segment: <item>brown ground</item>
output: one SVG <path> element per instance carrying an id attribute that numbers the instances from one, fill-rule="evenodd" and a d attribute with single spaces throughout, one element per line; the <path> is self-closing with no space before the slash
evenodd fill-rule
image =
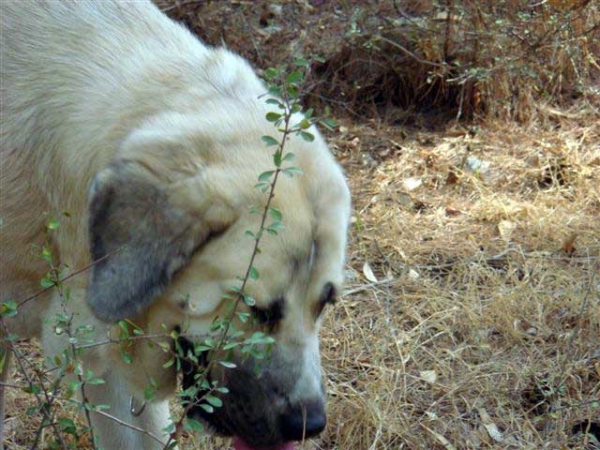
<path id="1" fill-rule="evenodd" d="M 302 445 L 306 449 L 598 449 L 600 434 L 574 435 L 572 428 L 581 422 L 598 425 L 600 418 L 600 118 L 598 106 L 585 99 L 573 102 L 568 111 L 539 102 L 531 107 L 537 112 L 523 123 L 480 117 L 468 123 L 447 120 L 450 115 L 423 111 L 407 121 L 405 112 L 392 108 L 383 116 L 377 104 L 365 105 L 364 119 L 351 107 L 336 110 L 341 125 L 328 136 L 332 149 L 345 168 L 353 194 L 354 207 L 348 256 L 348 279 L 344 298 L 329 314 L 321 337 L 329 397 L 329 424 L 322 438 Z M 349 23 L 332 19 L 333 3 L 341 8 L 349 2 L 287 1 L 284 27 L 277 31 L 279 9 L 269 10 L 265 1 L 195 2 L 169 0 L 170 13 L 194 27 L 209 43 L 223 40 L 264 68 L 289 57 L 290 47 L 301 46 L 306 54 L 328 46 L 320 40 L 307 50 L 307 34 L 322 27 L 341 35 Z M 25 394 L 11 392 L 8 447 L 24 450 L 35 426 L 23 412 L 31 403 Z M 187 436 L 181 448 L 226 449 L 228 442 Z M 313 13 L 319 7 L 326 8 L 330 15 Z M 34 355 L 35 346 L 25 346 Z"/>

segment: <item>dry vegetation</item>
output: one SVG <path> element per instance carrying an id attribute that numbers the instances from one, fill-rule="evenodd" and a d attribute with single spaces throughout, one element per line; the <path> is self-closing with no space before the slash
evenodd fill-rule
<path id="1" fill-rule="evenodd" d="M 330 137 L 331 147 L 345 167 L 353 193 L 354 207 L 348 262 L 348 282 L 344 298 L 329 314 L 321 337 L 329 396 L 329 425 L 321 439 L 303 444 L 304 449 L 600 449 L 600 134 L 598 49 L 600 16 L 595 2 L 547 1 L 530 8 L 526 2 L 447 2 L 441 6 L 427 2 L 308 2 L 224 2 L 169 0 L 161 3 L 175 17 L 184 21 L 210 43 L 226 43 L 264 68 L 287 59 L 298 50 L 323 54 L 326 62 L 315 65 L 307 102 L 332 104 L 341 125 Z M 23 450 L 36 426 L 24 412 L 32 404 L 25 394 L 12 390 L 10 408 L 8 447 Z M 222 449 L 229 442 L 188 436 L 181 448 Z M 590 426 L 588 435 L 574 432 L 583 426 Z M 36 346 L 22 346 L 35 357 Z"/>

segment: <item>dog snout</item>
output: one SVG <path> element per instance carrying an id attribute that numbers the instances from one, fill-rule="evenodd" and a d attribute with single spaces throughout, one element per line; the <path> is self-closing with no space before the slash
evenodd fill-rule
<path id="1" fill-rule="evenodd" d="M 290 407 L 288 411 L 281 416 L 281 431 L 284 438 L 290 441 L 297 441 L 316 436 L 322 432 L 326 425 L 326 415 L 324 402 L 319 401 L 313 401 L 303 404 Z"/>

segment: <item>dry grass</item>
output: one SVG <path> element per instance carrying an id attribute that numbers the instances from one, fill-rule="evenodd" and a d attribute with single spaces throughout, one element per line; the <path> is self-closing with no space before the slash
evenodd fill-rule
<path id="1" fill-rule="evenodd" d="M 325 358 L 330 381 L 332 421 L 323 448 L 390 449 L 563 448 L 584 443 L 569 431 L 576 422 L 600 418 L 600 227 L 600 169 L 599 128 L 564 124 L 564 132 L 489 126 L 473 137 L 455 137 L 456 133 L 397 138 L 389 130 L 359 129 L 339 144 L 355 194 L 355 227 L 350 255 L 351 275 L 346 302 L 336 311 L 324 336 Z M 481 173 L 469 173 L 465 161 L 472 156 L 490 165 Z M 548 180 L 548 170 L 559 161 L 567 174 Z M 366 284 L 365 278 L 364 263 L 369 265 L 379 281 Z"/>

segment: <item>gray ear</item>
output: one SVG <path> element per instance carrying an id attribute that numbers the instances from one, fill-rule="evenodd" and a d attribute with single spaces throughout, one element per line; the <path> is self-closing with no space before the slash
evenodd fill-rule
<path id="1" fill-rule="evenodd" d="M 194 213 L 171 204 L 165 186 L 139 165 L 135 163 L 122 161 L 112 164 L 96 176 L 90 192 L 90 209 L 89 226 L 92 261 L 98 261 L 93 267 L 87 296 L 89 305 L 96 316 L 102 320 L 112 322 L 133 316 L 151 304 L 154 299 L 163 292 L 175 272 L 184 266 L 198 246 L 214 231 Z"/>

